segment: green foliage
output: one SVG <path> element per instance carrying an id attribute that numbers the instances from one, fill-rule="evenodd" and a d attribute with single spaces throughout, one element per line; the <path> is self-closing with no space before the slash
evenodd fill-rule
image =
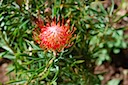
<path id="1" fill-rule="evenodd" d="M 8 70 L 9 70 L 8 74 L 13 73 L 13 76 L 10 77 L 10 81 L 6 83 L 13 85 L 18 84 L 25 85 L 23 84 L 36 85 L 73 85 L 96 85 L 101 84 L 97 76 L 93 74 L 93 69 L 96 64 L 100 65 L 103 61 L 107 60 L 107 61 L 111 59 L 109 54 L 112 50 L 116 53 L 118 53 L 120 48 L 125 48 L 128 46 L 124 40 L 123 34 L 123 30 L 114 28 L 113 24 L 116 23 L 116 15 L 114 15 L 113 10 L 114 5 L 112 5 L 107 11 L 100 2 L 101 1 L 95 2 L 83 0 L 55 0 L 51 1 L 39 0 L 38 1 L 34 0 L 27 0 L 30 2 L 24 1 L 21 3 L 17 3 L 12 0 L 7 1 L 5 0 L 1 0 L 0 3 L 0 47 L 6 50 L 0 53 L 0 58 L 2 57 L 10 59 L 14 62 L 9 66 Z M 60 53 L 56 58 L 52 53 L 43 51 L 34 41 L 32 38 L 32 30 L 35 28 L 32 24 L 32 16 L 38 16 L 38 10 L 40 10 L 41 16 L 45 21 L 47 16 L 54 17 L 54 16 L 58 17 L 60 16 L 71 20 L 71 26 L 78 28 L 75 32 L 76 36 L 74 41 L 74 45 L 70 48 L 65 50 L 65 51 Z M 46 14 L 44 10 L 50 7 L 52 11 L 51 15 Z M 15 0 L 17 1 L 21 1 L 23 0 Z M 122 19 L 119 16 L 118 19 Z"/>
<path id="2" fill-rule="evenodd" d="M 111 79 L 113 80 L 109 81 L 107 85 L 114 85 L 112 84 L 116 85 L 119 85 L 120 81 L 119 79 Z"/>

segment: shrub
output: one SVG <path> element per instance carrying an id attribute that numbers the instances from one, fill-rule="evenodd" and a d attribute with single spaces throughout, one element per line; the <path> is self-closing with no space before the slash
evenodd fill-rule
<path id="1" fill-rule="evenodd" d="M 118 29 L 114 27 L 114 24 L 118 22 L 122 17 L 115 15 L 114 8 L 114 1 L 112 6 L 107 9 L 104 8 L 103 4 L 99 1 L 92 2 L 91 0 L 88 1 L 84 0 L 56 0 L 52 1 L 38 0 L 39 1 L 33 0 L 25 0 L 27 1 L 20 0 L 12 1 L 14 0 L 5 1 L 7 0 L 2 0 L 0 4 L 0 13 L 1 11 L 0 18 L 0 47 L 6 50 L 0 53 L 0 57 L 8 58 L 8 59 L 12 60 L 12 64 L 8 67 L 8 74 L 13 73 L 13 76 L 10 77 L 10 81 L 6 84 L 21 84 L 40 85 L 44 84 L 49 85 L 49 84 L 58 85 L 56 84 L 63 85 L 89 85 L 100 84 L 100 80 L 98 79 L 97 75 L 93 75 L 93 70 L 96 65 L 101 65 L 105 61 L 110 61 L 111 59 L 109 55 L 110 52 L 113 51 L 118 54 L 120 48 L 125 48 L 128 46 L 124 40 L 123 29 L 118 28 Z M 68 48 L 66 48 L 62 51 L 57 54 L 55 57 L 52 52 L 49 51 L 47 52 L 44 50 L 34 41 L 32 32 L 35 28 L 35 24 L 33 24 L 38 16 L 42 18 L 45 23 L 44 24 L 48 22 L 55 17 L 59 21 L 59 16 L 61 21 L 63 17 L 66 20 L 70 19 L 70 31 L 75 26 L 76 30 L 72 36 L 76 36 L 72 39 L 73 45 Z"/>

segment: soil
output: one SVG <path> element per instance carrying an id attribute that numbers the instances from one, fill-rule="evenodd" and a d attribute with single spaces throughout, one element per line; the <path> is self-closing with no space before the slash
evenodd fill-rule
<path id="1" fill-rule="evenodd" d="M 11 61 L 9 59 L 5 58 L 0 58 L 0 84 L 1 85 L 1 84 L 4 85 L 4 83 L 8 81 L 9 79 L 7 75 L 6 76 L 7 71 L 7 67 Z M 1 52 L 5 51 L 1 48 L 0 47 L 0 52 Z"/>
<path id="2" fill-rule="evenodd" d="M 0 85 L 2 84 L 3 85 L 4 85 L 4 83 L 8 81 L 9 79 L 7 75 L 6 77 L 7 69 L 8 64 L 6 63 L 2 64 L 0 67 Z"/>

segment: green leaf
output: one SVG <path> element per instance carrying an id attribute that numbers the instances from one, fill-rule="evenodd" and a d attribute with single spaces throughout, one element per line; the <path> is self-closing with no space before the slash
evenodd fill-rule
<path id="1" fill-rule="evenodd" d="M 116 55 L 117 54 L 120 52 L 120 49 L 113 49 L 113 51 Z"/>
<path id="2" fill-rule="evenodd" d="M 109 12 L 109 14 L 111 17 L 114 10 L 114 0 L 111 0 L 112 4 Z"/>
<path id="3" fill-rule="evenodd" d="M 7 84 L 23 84 L 27 81 L 25 80 L 13 80 L 6 83 Z"/>
<path id="4" fill-rule="evenodd" d="M 107 84 L 108 85 L 119 85 L 119 84 L 121 80 L 119 79 L 114 79 L 110 80 Z"/>
<path id="5" fill-rule="evenodd" d="M 78 60 L 74 62 L 70 65 L 73 66 L 77 64 L 80 64 L 86 61 L 83 60 Z"/>

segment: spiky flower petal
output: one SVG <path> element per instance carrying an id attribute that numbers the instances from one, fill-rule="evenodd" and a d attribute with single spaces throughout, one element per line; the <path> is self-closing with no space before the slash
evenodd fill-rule
<path id="1" fill-rule="evenodd" d="M 36 21 L 37 26 L 34 30 L 33 33 L 33 37 L 35 41 L 39 44 L 41 48 L 53 51 L 54 52 L 61 52 L 64 48 L 68 47 L 71 43 L 72 34 L 73 34 L 75 30 L 74 26 L 72 31 L 71 32 L 70 27 L 70 20 L 67 20 L 65 24 L 64 21 L 64 19 L 61 20 L 63 21 L 56 22 L 56 18 L 53 19 L 51 23 L 46 23 L 46 25 L 44 25 L 44 23 L 42 19 L 40 18 L 39 17 Z"/>

